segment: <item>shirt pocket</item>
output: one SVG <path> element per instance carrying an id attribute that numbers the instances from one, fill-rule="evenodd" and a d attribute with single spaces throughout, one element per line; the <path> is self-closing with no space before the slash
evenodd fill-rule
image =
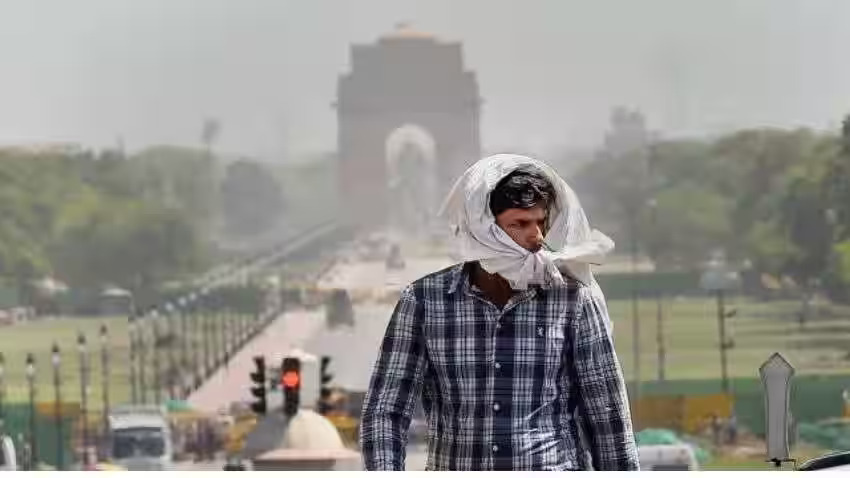
<path id="1" fill-rule="evenodd" d="M 546 381 L 548 385 L 555 385 L 561 373 L 565 355 L 566 338 L 564 321 L 554 321 L 545 327 L 544 335 L 545 339 L 544 343 L 545 347 L 544 357 Z"/>

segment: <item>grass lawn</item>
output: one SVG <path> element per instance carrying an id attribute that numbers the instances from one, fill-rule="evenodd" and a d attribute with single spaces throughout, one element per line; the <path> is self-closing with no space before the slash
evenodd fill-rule
<path id="1" fill-rule="evenodd" d="M 758 303 L 746 300 L 730 300 L 729 307 L 738 309 L 737 315 L 727 320 L 727 331 L 736 344 L 728 353 L 729 371 L 731 377 L 758 377 L 758 366 L 774 351 L 782 352 L 796 368 L 798 374 L 820 374 L 847 373 L 850 369 L 850 362 L 845 357 L 850 349 L 850 307 L 833 307 L 832 316 L 813 319 L 802 331 L 794 320 L 794 314 L 799 304 L 795 302 Z M 101 378 L 98 331 L 102 322 L 108 325 L 111 360 L 110 391 L 114 401 L 126 400 L 130 394 L 128 362 L 129 353 L 128 326 L 125 318 L 66 318 L 33 322 L 0 329 L 0 349 L 6 356 L 7 400 L 26 401 L 25 356 L 30 350 L 37 357 L 38 400 L 53 400 L 50 348 L 53 342 L 57 342 L 62 352 L 63 388 L 69 400 L 79 397 L 79 365 L 76 343 L 77 331 L 84 331 L 91 347 L 92 389 L 93 405 L 99 406 Z M 714 300 L 708 299 L 667 299 L 663 303 L 666 355 L 666 378 L 671 379 L 710 379 L 720 377 L 717 324 Z M 656 379 L 658 368 L 656 302 L 644 299 L 640 304 L 641 379 L 647 381 Z M 629 300 L 609 301 L 609 309 L 614 324 L 616 345 L 627 379 L 634 377 L 631 305 Z M 168 354 L 162 353 L 163 368 Z"/>
<path id="2" fill-rule="evenodd" d="M 23 402 L 28 400 L 28 390 L 25 371 L 26 354 L 30 352 L 34 353 L 36 364 L 36 400 L 53 402 L 54 398 L 54 375 L 51 363 L 51 349 L 54 342 L 59 345 L 61 356 L 61 377 L 63 400 L 70 402 L 79 402 L 81 397 L 80 376 L 80 358 L 77 348 L 77 335 L 80 331 L 85 334 L 90 351 L 89 360 L 91 369 L 89 399 L 90 409 L 99 409 L 102 404 L 102 389 L 103 379 L 99 331 L 102 324 L 106 324 L 109 332 L 109 387 L 111 404 L 130 401 L 131 392 L 129 362 L 129 327 L 126 318 L 69 318 L 49 319 L 0 328 L 0 349 L 5 357 L 5 367 L 6 401 L 11 402 Z M 180 363 L 184 346 L 177 340 L 171 348 L 161 347 L 160 360 L 160 370 L 164 372 L 169 364 L 169 352 L 173 350 L 176 363 Z M 146 370 L 148 397 L 152 398 L 153 371 L 153 356 L 149 351 L 146 358 Z M 200 344 L 199 336 L 194 339 Z"/>
<path id="3" fill-rule="evenodd" d="M 728 309 L 737 309 L 737 315 L 726 320 L 727 335 L 735 342 L 734 348 L 727 350 L 729 377 L 758 377 L 758 367 L 774 352 L 780 352 L 793 364 L 798 375 L 846 373 L 850 371 L 850 307 L 833 306 L 829 317 L 813 318 L 802 330 L 794 316 L 800 305 L 796 302 L 778 302 L 761 303 L 741 299 L 727 301 Z M 715 301 L 709 299 L 665 299 L 662 304 L 666 353 L 666 379 L 707 379 L 721 377 L 718 329 Z M 640 355 L 641 377 L 643 381 L 655 380 L 658 374 L 657 333 L 657 306 L 655 301 L 642 300 L 639 307 Z M 609 311 L 614 324 L 616 347 L 627 379 L 632 380 L 634 372 L 631 301 L 626 300 L 609 301 Z"/>

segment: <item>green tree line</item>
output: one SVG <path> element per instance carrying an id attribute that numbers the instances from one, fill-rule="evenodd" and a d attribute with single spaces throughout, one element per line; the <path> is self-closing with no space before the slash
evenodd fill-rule
<path id="1" fill-rule="evenodd" d="M 850 300 L 850 120 L 849 116 L 838 132 L 817 132 L 806 129 L 789 130 L 769 128 L 744 130 L 710 139 L 652 139 L 647 135 L 630 148 L 605 148 L 596 160 L 586 164 L 571 179 L 590 212 L 591 219 L 612 232 L 622 251 L 633 243 L 661 269 L 700 269 L 713 250 L 722 250 L 732 262 L 757 274 L 789 279 L 801 289 L 825 290 L 835 299 Z"/>
<path id="2" fill-rule="evenodd" d="M 111 151 L 101 152 L 36 151 L 13 148 L 0 149 L 0 276 L 8 285 L 23 286 L 43 277 L 53 277 L 74 287 L 84 288 L 114 285 L 134 291 L 151 287 L 164 281 L 177 280 L 205 268 L 211 260 L 209 234 L 214 220 L 215 188 L 213 160 L 203 153 L 184 148 L 159 147 L 146 150 L 130 157 Z"/>

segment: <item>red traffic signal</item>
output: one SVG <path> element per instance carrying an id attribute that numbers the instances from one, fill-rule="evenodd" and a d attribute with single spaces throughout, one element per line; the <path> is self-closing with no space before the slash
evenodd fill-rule
<path id="1" fill-rule="evenodd" d="M 281 382 L 284 387 L 288 389 L 297 388 L 300 384 L 300 376 L 299 372 L 293 371 L 289 371 L 284 373 L 281 379 Z"/>
<path id="2" fill-rule="evenodd" d="M 290 417 L 297 413 L 300 403 L 301 367 L 301 363 L 299 359 L 292 357 L 288 357 L 283 360 L 281 367 L 281 383 L 283 387 L 283 414 Z"/>

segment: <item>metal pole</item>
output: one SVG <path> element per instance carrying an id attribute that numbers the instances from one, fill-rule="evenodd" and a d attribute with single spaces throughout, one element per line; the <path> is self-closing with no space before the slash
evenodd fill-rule
<path id="1" fill-rule="evenodd" d="M 89 465 L 88 457 L 89 459 L 88 446 L 89 442 L 88 431 L 88 405 L 87 401 L 88 389 L 88 379 L 89 375 L 86 336 L 81 332 L 78 333 L 77 342 L 79 355 L 81 394 L 81 403 L 82 437 L 82 454 L 81 461 L 84 466 Z"/>
<path id="2" fill-rule="evenodd" d="M 192 337 L 191 341 L 192 351 L 192 359 L 193 381 L 194 388 L 196 389 L 200 386 L 201 368 L 200 355 L 199 351 L 202 338 L 199 317 L 197 309 L 193 306 L 191 320 Z"/>
<path id="3" fill-rule="evenodd" d="M 153 364 L 152 362 L 153 371 L 154 403 L 158 405 L 161 404 L 161 384 L 160 361 L 160 350 L 159 343 L 160 337 L 158 320 L 155 318 L 152 324 L 153 344 Z"/>
<path id="4" fill-rule="evenodd" d="M 656 294 L 657 312 L 657 336 L 658 358 L 658 381 L 665 381 L 666 353 L 664 330 L 664 323 L 662 294 L 659 290 Z"/>
<path id="5" fill-rule="evenodd" d="M 201 337 L 203 352 L 203 365 L 201 375 L 205 380 L 208 376 L 208 373 L 210 365 L 210 357 L 211 355 L 209 339 L 210 320 L 208 291 L 205 290 L 202 292 L 203 296 L 203 304 L 201 308 L 200 326 L 201 330 Z"/>
<path id="6" fill-rule="evenodd" d="M 138 404 L 138 395 L 136 365 L 137 358 L 136 341 L 136 325 L 131 316 L 129 331 L 129 373 L 131 389 L 131 404 Z"/>
<path id="7" fill-rule="evenodd" d="M 720 339 L 719 347 L 721 363 L 722 389 L 724 393 L 729 393 L 729 386 L 727 366 L 727 353 L 725 323 L 726 317 L 724 299 L 724 294 L 722 290 L 717 290 L 717 299 L 719 339 Z"/>
<path id="8" fill-rule="evenodd" d="M 211 375 L 213 370 L 217 369 L 220 361 L 220 354 L 217 328 L 218 330 L 219 315 L 216 309 L 217 301 L 213 306 L 210 317 L 210 337 L 212 352 L 212 360 L 211 369 L 207 375 Z"/>
<path id="9" fill-rule="evenodd" d="M 636 404 L 640 397 L 641 391 L 641 373 L 640 356 L 641 358 L 639 307 L 637 284 L 638 260 L 638 247 L 636 214 L 632 214 L 632 218 L 630 222 L 631 230 L 631 257 L 632 281 L 632 294 L 631 299 L 632 311 L 633 353 L 634 381 L 633 398 Z"/>
<path id="10" fill-rule="evenodd" d="M 35 359 L 33 353 L 28 353 L 26 359 L 26 372 L 29 394 L 29 446 L 30 450 L 29 457 L 28 469 L 33 470 L 38 462 L 36 431 L 35 382 Z"/>
<path id="11" fill-rule="evenodd" d="M 182 342 L 181 353 L 181 367 L 184 375 L 188 369 L 189 359 L 189 329 L 188 316 L 186 308 L 187 304 L 185 298 L 179 298 L 177 312 L 178 313 L 181 327 Z"/>
<path id="12" fill-rule="evenodd" d="M 230 344 L 228 338 L 228 333 L 230 326 L 230 313 L 229 309 L 224 309 L 222 312 L 222 320 L 220 328 L 220 338 L 222 347 L 223 355 L 223 365 L 226 366 L 228 365 L 230 353 Z"/>
<path id="13" fill-rule="evenodd" d="M 52 348 L 52 361 L 54 376 L 53 375 L 54 395 L 54 414 L 56 422 L 56 469 L 62 471 L 64 466 L 64 448 L 63 425 L 62 400 L 61 395 L 61 385 L 60 364 L 61 358 L 58 344 L 54 342 Z"/>
<path id="14" fill-rule="evenodd" d="M 103 426 L 102 436 L 104 439 L 108 438 L 109 430 L 110 398 L 109 363 L 110 356 L 108 347 L 109 343 L 108 330 L 106 325 L 102 324 L 100 329 L 101 355 L 102 386 Z"/>
<path id="15" fill-rule="evenodd" d="M 139 358 L 138 357 L 139 367 L 139 390 L 140 400 L 142 404 L 147 404 L 147 389 L 146 372 L 147 352 L 145 336 L 145 329 L 143 324 L 139 324 L 137 332 L 137 338 Z"/>
<path id="16" fill-rule="evenodd" d="M 168 363 L 166 377 L 166 382 L 168 389 L 168 396 L 170 400 L 176 399 L 175 384 L 177 362 L 174 347 L 176 340 L 176 330 L 174 320 L 174 306 L 170 303 L 166 303 L 166 324 L 168 340 L 164 342 L 168 345 L 167 357 Z"/>

